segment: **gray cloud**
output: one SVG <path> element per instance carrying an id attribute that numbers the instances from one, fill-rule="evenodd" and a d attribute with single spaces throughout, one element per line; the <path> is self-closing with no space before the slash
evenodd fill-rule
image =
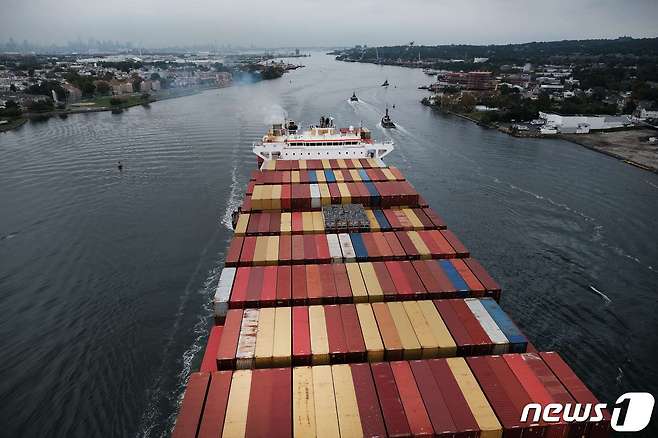
<path id="1" fill-rule="evenodd" d="M 464 43 L 501 43 L 540 40 L 616 37 L 621 35 L 642 36 L 657 36 L 658 0 L 554 0 L 541 2 L 533 0 L 418 0 L 246 0 L 236 1 L 212 0 L 0 0 L 0 39 L 28 40 L 44 44 L 62 44 L 71 40 L 88 38 L 130 41 L 145 47 L 156 47 L 205 43 L 269 46 L 301 46 L 369 44 L 395 44 L 414 40 L 419 44 Z"/>

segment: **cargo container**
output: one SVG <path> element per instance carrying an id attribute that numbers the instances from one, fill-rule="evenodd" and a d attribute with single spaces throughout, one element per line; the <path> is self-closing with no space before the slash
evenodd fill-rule
<path id="1" fill-rule="evenodd" d="M 526 403 L 596 403 L 595 397 L 556 353 L 538 353 L 498 304 L 502 288 L 470 254 L 466 247 L 396 168 L 387 166 L 378 158 L 331 158 L 304 160 L 268 160 L 251 176 L 240 211 L 234 217 L 235 235 L 228 248 L 213 300 L 216 326 L 211 329 L 199 371 L 191 375 L 172 436 L 339 436 L 552 437 L 606 437 L 611 429 L 609 412 L 600 423 L 546 423 L 542 419 L 520 422 L 520 414 Z"/>

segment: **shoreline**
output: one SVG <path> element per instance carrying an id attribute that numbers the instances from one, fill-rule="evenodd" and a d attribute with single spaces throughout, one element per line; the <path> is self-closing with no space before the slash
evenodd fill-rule
<path id="1" fill-rule="evenodd" d="M 155 102 L 171 99 L 195 95 L 208 90 L 220 89 L 225 87 L 195 87 L 194 89 L 181 92 L 170 92 L 152 95 L 147 99 L 115 106 L 81 107 L 74 107 L 58 110 L 34 113 L 27 112 L 23 114 L 18 118 L 10 120 L 8 124 L 0 125 L 0 133 L 9 132 L 22 126 L 30 120 L 66 116 L 74 114 L 79 114 L 101 112 L 121 110 L 121 112 L 129 108 L 142 105 L 148 105 Z"/>
<path id="2" fill-rule="evenodd" d="M 635 157 L 636 153 L 651 152 L 651 145 L 639 144 L 636 145 L 637 149 L 631 149 L 633 145 L 621 143 L 605 143 L 601 141 L 597 141 L 597 138 L 607 135 L 612 137 L 615 133 L 622 132 L 630 132 L 639 134 L 650 130 L 641 128 L 622 131 L 607 131 L 595 132 L 588 134 L 562 134 L 542 136 L 536 135 L 527 135 L 515 133 L 503 126 L 487 124 L 465 114 L 443 109 L 433 105 L 423 104 L 444 114 L 455 116 L 474 123 L 483 128 L 490 129 L 495 129 L 510 136 L 518 138 L 549 139 L 560 139 L 619 160 L 625 163 L 646 171 L 654 173 L 658 173 L 658 156 L 654 158 L 655 164 L 639 162 Z M 616 149 L 627 153 L 619 153 L 608 149 Z M 656 153 L 658 155 L 658 145 L 655 145 Z"/>

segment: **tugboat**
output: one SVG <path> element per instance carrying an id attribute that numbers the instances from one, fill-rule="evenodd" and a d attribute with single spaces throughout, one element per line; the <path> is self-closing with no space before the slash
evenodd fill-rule
<path id="1" fill-rule="evenodd" d="M 386 79 L 382 85 L 381 86 L 385 87 L 389 86 L 389 83 L 387 79 Z"/>
<path id="2" fill-rule="evenodd" d="M 391 120 L 388 112 L 388 108 L 386 108 L 386 112 L 384 117 L 381 120 L 381 124 L 383 128 L 396 128 L 396 126 Z"/>
<path id="3" fill-rule="evenodd" d="M 359 100 L 354 91 L 353 94 L 350 98 L 350 101 L 353 101 L 358 102 Z"/>

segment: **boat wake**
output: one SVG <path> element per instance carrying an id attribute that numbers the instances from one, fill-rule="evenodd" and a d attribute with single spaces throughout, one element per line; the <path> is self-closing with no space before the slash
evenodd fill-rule
<path id="1" fill-rule="evenodd" d="M 593 286 L 591 285 L 589 285 L 589 289 L 591 290 L 600 296 L 606 303 L 606 304 L 610 304 L 612 301 L 608 296 Z"/>
<path id="2" fill-rule="evenodd" d="M 242 187 L 237 177 L 237 163 L 234 163 L 231 172 L 231 180 L 230 193 L 227 202 L 225 212 L 220 222 L 229 230 L 233 230 L 232 219 L 232 213 L 240 206 Z"/>

